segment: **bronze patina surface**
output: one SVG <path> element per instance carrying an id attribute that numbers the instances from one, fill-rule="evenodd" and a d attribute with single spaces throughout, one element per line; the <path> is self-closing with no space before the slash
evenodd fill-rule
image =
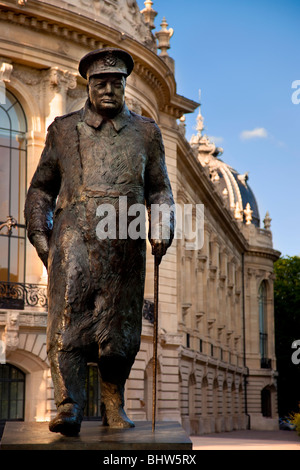
<path id="1" fill-rule="evenodd" d="M 0 449 L 3 450 L 93 450 L 114 451 L 152 450 L 187 451 L 192 450 L 192 442 L 186 434 L 182 427 L 177 422 L 156 422 L 156 433 L 152 433 L 150 422 L 136 422 L 136 427 L 128 430 L 107 428 L 98 422 L 83 422 L 82 424 L 82 429 L 79 436 L 68 437 L 57 434 L 53 434 L 49 432 L 47 423 L 32 423 L 8 422 L 6 423 Z"/>
<path id="2" fill-rule="evenodd" d="M 47 336 L 47 348 L 54 387 L 57 415 L 50 423 L 50 430 L 67 435 L 77 435 L 80 429 L 85 403 L 85 381 L 88 362 L 98 363 L 101 380 L 101 400 L 103 423 L 113 428 L 129 428 L 134 426 L 124 411 L 124 386 L 140 346 L 145 273 L 146 240 L 142 238 L 135 239 L 122 236 L 132 220 L 129 216 L 125 228 L 119 221 L 121 197 L 126 199 L 128 210 L 135 204 L 144 204 L 151 211 L 151 204 L 174 204 L 165 158 L 161 132 L 154 121 L 129 111 L 124 100 L 126 77 L 131 71 L 133 61 L 123 50 L 95 51 L 82 59 L 81 66 L 88 78 L 88 98 L 84 108 L 70 114 L 56 118 L 49 128 L 44 150 L 30 185 L 25 206 L 25 215 L 29 238 L 48 271 L 48 292 L 49 302 Z M 101 239 L 97 236 L 98 208 L 105 204 L 114 208 L 116 213 L 116 238 Z M 161 259 L 172 242 L 174 220 L 170 218 L 168 238 L 150 238 L 154 254 Z M 152 224 L 162 226 L 164 221 L 152 219 Z"/>

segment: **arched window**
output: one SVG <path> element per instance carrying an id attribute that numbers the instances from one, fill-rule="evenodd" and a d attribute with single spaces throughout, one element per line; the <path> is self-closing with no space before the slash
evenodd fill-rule
<path id="1" fill-rule="evenodd" d="M 6 421 L 24 421 L 25 388 L 25 374 L 17 368 L 9 364 L 0 364 L 0 438 Z"/>
<path id="2" fill-rule="evenodd" d="M 267 317 L 267 290 L 266 283 L 267 282 L 263 281 L 260 286 L 259 291 L 259 326 L 260 344 L 261 366 L 263 368 L 269 368 L 270 366 L 268 356 L 268 340 Z"/>
<path id="3" fill-rule="evenodd" d="M 27 165 L 26 142 L 27 123 L 25 114 L 18 100 L 13 94 L 6 90 L 5 97 L 5 103 L 0 104 L 0 227 L 2 226 L 0 233 L 0 281 L 9 282 L 25 282 L 25 244 L 26 238 L 25 234 L 24 215 L 23 216 L 26 191 L 26 175 Z M 9 216 L 13 217 L 17 222 L 17 227 L 9 231 L 6 224 Z"/>

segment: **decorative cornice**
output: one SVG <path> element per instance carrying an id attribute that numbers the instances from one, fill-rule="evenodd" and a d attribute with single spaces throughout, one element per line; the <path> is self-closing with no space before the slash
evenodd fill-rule
<path id="1" fill-rule="evenodd" d="M 135 39 L 101 22 L 101 29 L 99 21 L 76 14 L 72 11 L 60 10 L 60 15 L 57 14 L 58 7 L 33 0 L 24 8 L 11 1 L 0 2 L 0 20 L 20 25 L 25 28 L 54 36 L 62 40 L 64 45 L 59 52 L 64 62 L 68 63 L 71 70 L 77 73 L 77 64 L 72 57 L 68 56 L 66 49 L 68 40 L 90 50 L 110 46 L 122 47 L 133 55 L 135 63 L 134 72 L 149 84 L 157 96 L 157 102 L 160 110 L 178 119 L 184 114 L 193 112 L 198 107 L 198 103 L 176 94 L 176 84 L 174 76 L 167 65 L 157 54 Z M 53 62 L 47 64 L 47 57 L 44 64 L 37 63 L 37 68 L 47 68 L 53 66 Z M 52 51 L 44 50 L 45 55 L 51 56 Z M 57 50 L 54 54 L 57 58 Z"/>
<path id="2" fill-rule="evenodd" d="M 269 259 L 273 261 L 274 262 L 278 260 L 282 254 L 278 251 L 270 248 L 264 248 L 260 247 L 250 246 L 246 253 L 244 253 L 248 256 L 255 257 L 260 257 Z"/>
<path id="3" fill-rule="evenodd" d="M 22 328 L 24 327 L 45 328 L 47 325 L 47 312 L 43 312 L 39 311 L 38 312 L 28 311 L 8 310 L 2 309 L 4 310 L 0 310 L 0 326 L 7 327 L 9 323 L 9 314 L 15 312 L 17 316 L 18 326 Z"/>
<path id="4" fill-rule="evenodd" d="M 41 17 L 31 12 L 23 10 L 18 11 L 14 11 L 2 2 L 0 2 L 0 18 L 8 22 L 18 24 L 36 31 L 40 31 L 54 35 L 79 44 L 93 48 L 100 48 L 104 46 L 102 42 L 91 36 L 71 29 L 70 27 L 65 26 L 58 22 L 54 22 Z"/>

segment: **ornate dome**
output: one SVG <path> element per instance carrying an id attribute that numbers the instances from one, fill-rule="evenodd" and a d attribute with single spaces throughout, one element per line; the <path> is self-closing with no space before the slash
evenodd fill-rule
<path id="1" fill-rule="evenodd" d="M 252 224 L 259 228 L 260 226 L 260 218 L 258 206 L 255 196 L 248 183 L 249 177 L 248 173 L 241 175 L 234 169 L 219 158 L 223 153 L 223 149 L 218 147 L 209 140 L 208 136 L 202 134 L 203 128 L 203 118 L 200 111 L 197 119 L 198 123 L 197 128 L 197 135 L 192 137 L 191 141 L 191 145 L 197 152 L 198 159 L 204 168 L 206 168 L 210 178 L 223 198 L 226 205 L 233 213 L 236 219 L 243 222 L 248 225 Z"/>
<path id="2" fill-rule="evenodd" d="M 231 167 L 216 157 L 215 156 L 216 162 L 211 177 L 214 182 L 218 184 L 218 189 L 229 206 L 234 212 L 235 218 L 239 220 L 243 220 L 245 223 L 250 222 L 257 227 L 260 227 L 260 216 L 257 202 L 253 192 L 248 184 L 248 173 L 241 175 Z"/>

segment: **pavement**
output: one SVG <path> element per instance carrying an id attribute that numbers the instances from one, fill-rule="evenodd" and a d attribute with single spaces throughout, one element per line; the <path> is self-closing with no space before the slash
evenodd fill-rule
<path id="1" fill-rule="evenodd" d="M 189 436 L 193 443 L 193 450 L 300 450 L 300 438 L 295 431 L 253 431 L 237 431 L 199 436 Z"/>

